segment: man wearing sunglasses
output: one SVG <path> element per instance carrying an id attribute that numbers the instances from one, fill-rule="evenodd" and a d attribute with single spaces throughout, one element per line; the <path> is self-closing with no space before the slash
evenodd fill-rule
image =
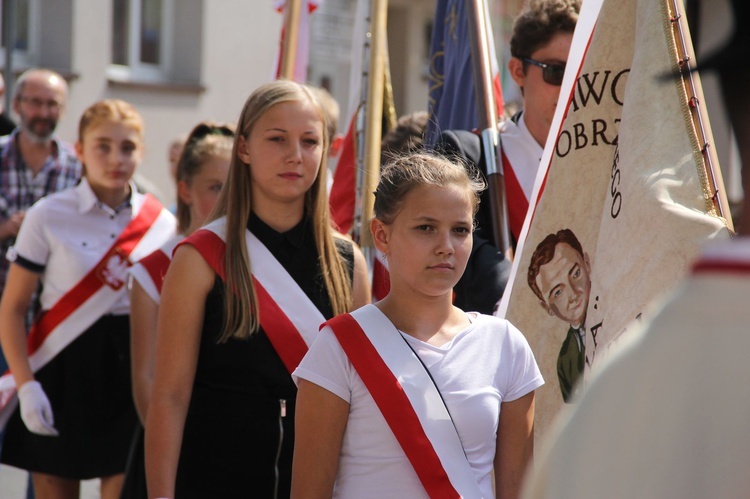
<path id="1" fill-rule="evenodd" d="M 529 5 L 515 20 L 510 43 L 511 58 L 508 64 L 510 75 L 520 88 L 524 99 L 522 110 L 505 123 L 501 131 L 502 145 L 526 198 L 530 197 L 539 164 L 555 112 L 570 47 L 581 4 L 581 0 L 532 0 Z"/>

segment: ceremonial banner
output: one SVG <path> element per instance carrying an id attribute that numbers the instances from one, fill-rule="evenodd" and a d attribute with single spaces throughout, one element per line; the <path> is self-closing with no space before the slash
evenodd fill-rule
<path id="1" fill-rule="evenodd" d="M 472 66 L 471 45 L 467 2 L 462 0 L 437 0 L 434 28 L 432 34 L 430 52 L 428 109 L 430 114 L 430 118 L 425 136 L 425 145 L 433 146 L 442 131 L 454 129 L 463 130 L 473 130 L 479 126 L 479 117 L 477 103 L 477 94 Z M 495 52 L 491 26 L 486 27 L 490 51 L 493 80 L 493 90 L 498 116 L 502 116 L 504 107 L 499 69 Z"/>
<path id="2" fill-rule="evenodd" d="M 703 112 L 700 82 L 695 74 L 691 83 L 680 76 L 681 42 L 691 49 L 684 17 L 670 12 L 679 3 L 668 0 L 589 0 L 583 4 L 555 118 L 534 189 L 535 208 L 529 210 L 513 266 L 510 285 L 498 311 L 520 329 L 528 339 L 547 383 L 537 392 L 536 413 L 538 435 L 543 435 L 554 415 L 585 386 L 584 378 L 610 344 L 627 329 L 629 323 L 642 317 L 651 302 L 673 288 L 683 278 L 706 240 L 730 237 L 732 222 L 721 217 L 712 198 L 714 192 L 724 196 L 721 178 L 709 176 L 704 168 L 707 158 L 712 160 L 718 172 L 718 161 L 703 144 L 713 142 L 705 112 L 696 128 L 695 113 Z M 676 32 L 674 23 L 683 23 L 683 34 Z"/>
<path id="3" fill-rule="evenodd" d="M 525 499 L 582 498 L 746 498 L 750 485 L 747 463 L 750 452 L 750 433 L 746 430 L 750 413 L 750 398 L 744 395 L 750 370 L 748 361 L 750 312 L 746 299 L 750 294 L 750 237 L 739 238 L 709 244 L 685 281 L 665 300 L 655 304 L 654 318 L 634 326 L 613 351 L 604 368 L 595 373 L 584 397 L 555 427 L 544 453 L 535 455 L 535 469 L 527 483 Z"/>

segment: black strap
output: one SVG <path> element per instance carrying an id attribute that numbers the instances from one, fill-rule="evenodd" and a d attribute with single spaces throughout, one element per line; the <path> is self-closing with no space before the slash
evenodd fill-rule
<path id="1" fill-rule="evenodd" d="M 468 461 L 468 456 L 461 440 L 460 435 L 454 421 L 449 409 L 440 390 L 431 373 L 421 358 L 414 349 L 399 329 L 394 326 L 394 328 L 402 339 L 412 352 L 424 369 L 434 386 L 439 395 L 453 426 L 465 456 Z"/>

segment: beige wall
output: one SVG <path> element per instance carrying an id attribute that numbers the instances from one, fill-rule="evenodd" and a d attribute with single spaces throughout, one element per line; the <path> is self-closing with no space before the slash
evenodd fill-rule
<path id="1" fill-rule="evenodd" d="M 77 0 L 73 9 L 72 72 L 79 76 L 71 83 L 67 115 L 60 124 L 59 134 L 68 141 L 75 140 L 78 117 L 88 105 L 100 98 L 121 98 L 135 104 L 146 120 L 146 158 L 140 168 L 140 174 L 155 183 L 167 204 L 173 201 L 174 189 L 167 170 L 167 145 L 173 137 L 187 132 L 199 121 L 205 119 L 236 122 L 243 103 L 253 89 L 271 78 L 275 53 L 275 44 L 280 32 L 281 16 L 271 8 L 270 2 L 261 9 L 254 0 L 174 0 L 190 6 L 197 19 L 204 19 L 199 32 L 180 32 L 181 37 L 200 37 L 199 51 L 177 51 L 177 56 L 198 61 L 200 90 L 176 86 L 115 85 L 107 81 L 106 72 L 109 63 L 111 2 L 98 0 Z"/>

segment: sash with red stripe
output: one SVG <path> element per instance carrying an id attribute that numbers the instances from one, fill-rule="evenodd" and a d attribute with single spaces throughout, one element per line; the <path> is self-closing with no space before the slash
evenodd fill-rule
<path id="1" fill-rule="evenodd" d="M 750 238 L 743 237 L 729 242 L 716 243 L 709 245 L 705 248 L 701 258 L 694 263 L 691 270 L 694 275 L 710 274 L 735 275 L 744 275 L 750 273 Z"/>
<path id="2" fill-rule="evenodd" d="M 176 245 L 183 239 L 183 235 L 179 235 L 173 238 L 160 248 L 143 258 L 129 270 L 134 280 L 138 282 L 143 289 L 154 302 L 159 304 L 161 292 L 165 275 L 171 262 L 172 253 Z"/>
<path id="3" fill-rule="evenodd" d="M 32 371 L 36 372 L 97 321 L 121 295 L 127 291 L 125 280 L 111 269 L 132 265 L 132 261 L 147 254 L 164 242 L 164 238 L 174 234 L 174 217 L 152 195 L 146 195 L 142 207 L 101 259 L 87 274 L 35 322 L 27 338 L 27 350 Z M 6 406 L 15 396 L 15 383 L 11 374 L 7 371 L 0 379 L 0 405 L 3 409 L 3 416 L 7 416 Z M 0 422 L 4 422 L 6 418 L 0 416 Z"/>
<path id="4" fill-rule="evenodd" d="M 325 318 L 290 275 L 268 250 L 250 231 L 246 231 L 246 239 L 252 270 L 253 283 L 259 305 L 258 317 L 260 325 L 291 375 L 302 360 Z M 224 260 L 226 249 L 225 237 L 226 231 L 226 218 L 222 218 L 197 231 L 180 243 L 194 246 L 222 280 L 226 279 Z"/>
<path id="5" fill-rule="evenodd" d="M 528 200 L 524 193 L 516 176 L 514 169 L 503 149 L 502 154 L 503 169 L 505 177 L 505 184 L 508 209 L 509 227 L 514 238 L 518 241 L 529 206 Z"/>
<path id="6" fill-rule="evenodd" d="M 356 120 L 357 114 L 355 113 L 351 120 L 347 133 L 343 141 L 341 153 L 333 177 L 333 182 L 329 198 L 329 204 L 331 212 L 331 218 L 341 233 L 349 233 L 352 228 L 354 220 L 356 200 L 356 161 L 355 152 Z"/>
<path id="7" fill-rule="evenodd" d="M 368 305 L 348 314 L 339 315 L 326 323 L 338 340 L 350 361 L 370 393 L 430 497 L 434 498 L 481 497 L 476 478 L 467 459 L 454 424 L 438 390 L 424 366 L 385 315 L 375 305 Z"/>
<path id="8" fill-rule="evenodd" d="M 373 303 L 381 300 L 386 297 L 390 290 L 390 277 L 388 265 L 383 254 L 377 249 L 373 252 L 372 265 L 372 295 Z"/>

